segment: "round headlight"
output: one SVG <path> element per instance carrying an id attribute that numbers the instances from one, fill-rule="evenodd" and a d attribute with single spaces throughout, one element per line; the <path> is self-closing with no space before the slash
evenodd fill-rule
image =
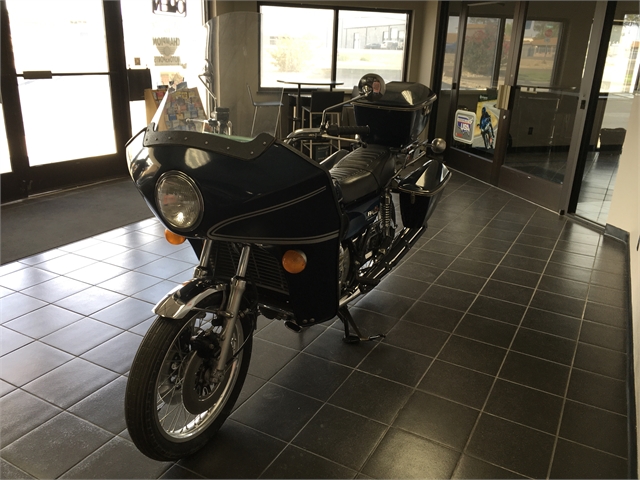
<path id="1" fill-rule="evenodd" d="M 195 182 L 188 176 L 180 172 L 172 171 L 162 175 L 156 186 L 156 202 L 160 213 L 162 217 L 166 222 L 177 230 L 188 230 L 196 227 L 201 219 L 203 211 L 203 203 L 202 196 Z"/>

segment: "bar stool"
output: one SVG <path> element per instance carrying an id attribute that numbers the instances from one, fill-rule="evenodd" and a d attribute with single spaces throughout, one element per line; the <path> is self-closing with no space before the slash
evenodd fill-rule
<path id="1" fill-rule="evenodd" d="M 344 101 L 344 93 L 340 91 L 316 91 L 312 92 L 309 106 L 302 106 L 302 126 L 305 127 L 305 112 L 309 113 L 309 123 L 308 127 L 313 127 L 313 115 L 322 115 L 322 113 L 325 109 L 338 104 Z M 340 120 L 342 112 L 342 106 L 335 110 L 328 111 L 326 116 L 334 115 L 337 125 L 340 125 Z"/>
<path id="2" fill-rule="evenodd" d="M 276 123 L 276 132 L 273 134 L 275 135 L 277 131 L 277 126 L 279 122 L 280 118 L 280 109 L 283 105 L 281 101 L 270 101 L 256 102 L 253 97 L 249 84 L 247 82 L 246 86 L 251 102 L 254 107 L 254 112 L 252 125 L 251 132 L 251 137 L 253 134 L 258 109 L 262 107 L 278 107 L 278 115 Z"/>

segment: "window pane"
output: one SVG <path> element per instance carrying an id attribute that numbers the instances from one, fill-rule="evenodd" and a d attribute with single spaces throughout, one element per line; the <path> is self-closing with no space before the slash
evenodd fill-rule
<path id="1" fill-rule="evenodd" d="M 94 157 L 116 153 L 109 79 L 108 75 L 97 75 L 93 76 L 66 76 L 43 80 L 26 80 L 19 78 L 18 83 L 21 102 L 29 162 L 31 166 L 84 158 Z M 64 144 L 64 148 L 52 148 L 52 145 L 60 147 Z"/>
<path id="2" fill-rule="evenodd" d="M 107 72 L 108 70 L 102 0 L 68 0 L 62 1 L 40 0 L 9 0 L 7 4 L 11 26 L 16 69 L 18 73 L 31 70 L 46 70 L 58 73 L 97 72 Z"/>
<path id="3" fill-rule="evenodd" d="M 402 80 L 406 34 L 407 14 L 401 14 L 378 12 L 350 11 L 339 11 L 337 58 L 337 82 L 344 82 L 345 90 L 357 84 L 362 76 L 370 72 L 379 73 L 387 82 Z"/>
<path id="4" fill-rule="evenodd" d="M 638 74 L 640 63 L 638 59 L 638 47 L 640 43 L 640 15 L 634 14 L 626 14 L 622 24 L 613 26 L 608 49 L 602 84 L 601 92 L 618 93 L 633 93 L 638 80 Z"/>
<path id="5" fill-rule="evenodd" d="M 469 17 L 467 23 L 460 84 L 460 89 L 482 89 L 494 86 L 494 74 L 497 58 L 498 39 L 500 20 L 496 18 Z"/>
<path id="6" fill-rule="evenodd" d="M 333 24 L 334 10 L 267 6 L 261 6 L 262 19 L 261 30 L 260 60 L 261 87 L 282 87 L 276 80 L 285 80 L 317 82 L 327 81 L 331 79 Z"/>
<path id="7" fill-rule="evenodd" d="M 518 74 L 517 83 L 522 86 L 552 86 L 557 49 L 562 28 L 562 22 L 546 21 L 537 21 L 527 21 L 525 30 Z"/>

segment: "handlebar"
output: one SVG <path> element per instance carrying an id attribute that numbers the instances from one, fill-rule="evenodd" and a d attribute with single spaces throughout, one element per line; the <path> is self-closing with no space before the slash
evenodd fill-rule
<path id="1" fill-rule="evenodd" d="M 353 135 L 357 134 L 362 135 L 366 135 L 370 133 L 370 128 L 367 126 L 345 126 L 331 125 L 326 128 L 326 133 L 332 136 L 349 135 Z"/>

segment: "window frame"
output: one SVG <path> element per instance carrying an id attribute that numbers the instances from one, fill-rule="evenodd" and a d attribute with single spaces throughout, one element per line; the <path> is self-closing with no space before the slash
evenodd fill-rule
<path id="1" fill-rule="evenodd" d="M 346 6 L 309 4 L 299 3 L 295 4 L 278 2 L 264 1 L 259 1 L 257 4 L 257 11 L 260 15 L 263 6 L 275 7 L 296 8 L 329 10 L 333 10 L 334 14 L 332 27 L 331 70 L 331 81 L 335 82 L 337 77 L 338 39 L 339 15 L 340 11 L 354 11 L 382 13 L 404 14 L 407 16 L 403 54 L 403 63 L 402 68 L 401 81 L 406 82 L 408 74 L 410 43 L 412 37 L 413 21 L 413 14 L 412 10 L 400 9 L 378 8 L 373 7 L 365 8 Z M 268 87 L 262 86 L 262 35 L 259 35 L 258 54 L 258 91 L 268 92 L 280 89 L 276 87 Z M 351 87 L 341 85 L 334 88 L 344 92 L 351 91 Z M 285 88 L 285 90 L 291 90 L 291 88 Z M 305 90 L 304 85 L 301 90 Z"/>

